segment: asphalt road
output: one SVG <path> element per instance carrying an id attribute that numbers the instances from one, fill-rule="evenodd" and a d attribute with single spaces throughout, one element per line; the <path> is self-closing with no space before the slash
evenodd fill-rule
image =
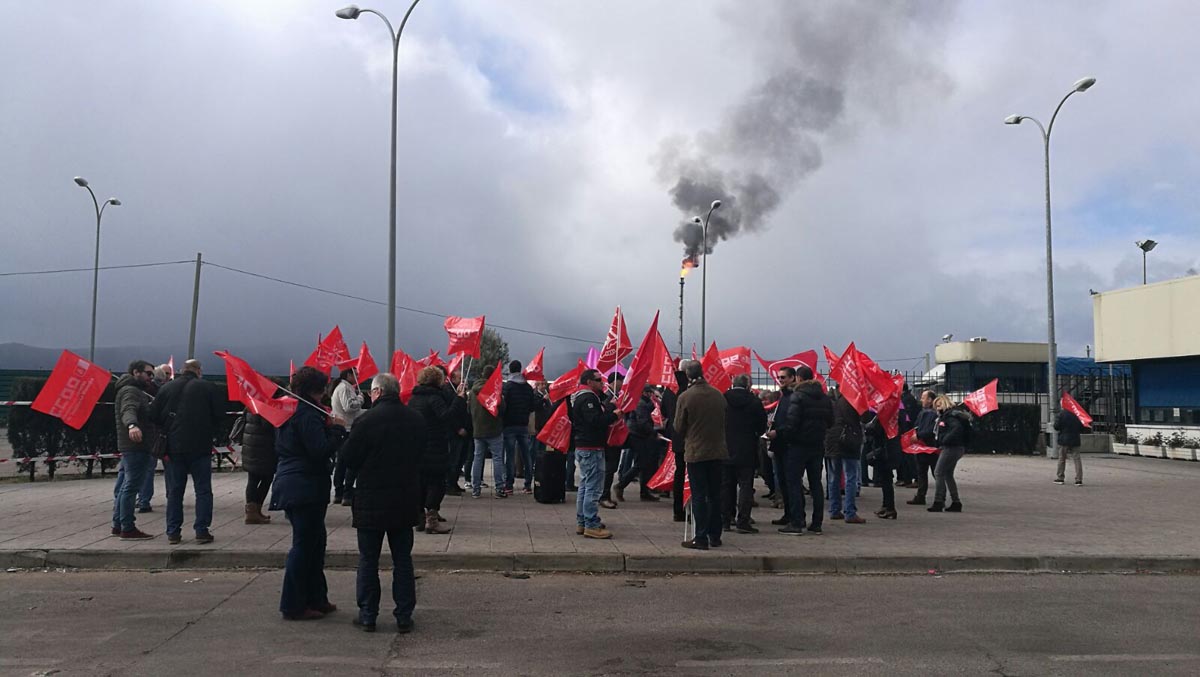
<path id="1" fill-rule="evenodd" d="M 1200 672 L 1200 577 L 1133 575 L 766 576 L 688 576 L 633 578 L 609 575 L 537 575 L 515 579 L 498 574 L 429 574 L 418 582 L 417 630 L 411 635 L 394 634 L 386 603 L 377 634 L 365 635 L 351 626 L 354 572 L 330 572 L 331 597 L 343 609 L 315 623 L 282 622 L 276 612 L 281 578 L 280 571 L 60 572 L 0 573 L 0 675 L 379 675 L 383 674 L 706 675 L 746 674 L 893 675 L 1194 675 Z"/>

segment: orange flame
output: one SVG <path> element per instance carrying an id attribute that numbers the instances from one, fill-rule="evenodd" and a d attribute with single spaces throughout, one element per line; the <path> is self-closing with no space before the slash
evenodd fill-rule
<path id="1" fill-rule="evenodd" d="M 698 262 L 693 257 L 689 257 L 682 260 L 680 276 L 682 280 L 692 268 L 698 267 Z"/>

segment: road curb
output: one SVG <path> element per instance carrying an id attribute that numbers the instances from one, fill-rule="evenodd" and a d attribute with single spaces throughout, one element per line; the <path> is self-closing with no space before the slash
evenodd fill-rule
<path id="1" fill-rule="evenodd" d="M 620 553 L 414 553 L 415 568 L 428 571 L 646 573 L 675 574 L 736 573 L 794 574 L 917 574 L 962 572 L 995 573 L 1028 572 L 1053 573 L 1200 573 L 1200 557 L 1180 556 L 1146 557 L 1110 556 L 1047 556 L 1025 555 L 944 557 L 906 556 L 852 557 L 816 556 L 781 556 L 715 553 L 711 551 L 664 555 L 624 555 Z M 110 550 L 0 550 L 0 567 L 21 569 L 62 568 L 113 570 L 205 569 L 281 569 L 287 554 L 280 552 L 180 548 L 166 551 Z M 331 551 L 326 554 L 326 569 L 355 569 L 359 555 L 353 551 Z"/>

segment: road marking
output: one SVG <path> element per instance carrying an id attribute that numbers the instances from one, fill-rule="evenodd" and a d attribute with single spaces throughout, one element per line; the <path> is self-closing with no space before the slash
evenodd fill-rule
<path id="1" fill-rule="evenodd" d="M 1175 661 L 1200 660 L 1200 654 L 1095 654 L 1091 655 L 1066 655 L 1050 656 L 1050 660 L 1064 662 L 1128 662 L 1151 661 Z"/>
<path id="2" fill-rule="evenodd" d="M 809 657 L 802 658 L 756 659 L 749 658 L 743 659 L 691 660 L 678 661 L 675 667 L 688 668 L 735 667 L 769 667 L 815 665 L 843 665 L 884 664 L 883 659 L 875 657 Z"/>

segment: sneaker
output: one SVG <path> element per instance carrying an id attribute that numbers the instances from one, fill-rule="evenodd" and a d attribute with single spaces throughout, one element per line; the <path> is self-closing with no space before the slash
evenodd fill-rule
<path id="1" fill-rule="evenodd" d="M 352 619 L 352 625 L 356 628 L 363 631 L 363 632 L 372 633 L 376 632 L 376 624 L 373 622 L 367 623 L 356 617 L 357 618 Z"/>
<path id="2" fill-rule="evenodd" d="M 507 493 L 503 490 L 497 490 L 494 494 L 494 499 L 502 499 L 507 498 Z"/>
<path id="3" fill-rule="evenodd" d="M 1075 486 L 1083 486 L 1083 482 L 1081 481 L 1082 480 L 1074 482 Z"/>
<path id="4" fill-rule="evenodd" d="M 411 618 L 406 619 L 397 619 L 397 634 L 406 634 L 410 633 L 414 630 L 415 624 Z"/>
<path id="5" fill-rule="evenodd" d="M 203 532 L 201 533 L 197 533 L 195 540 L 197 544 L 206 544 L 211 543 L 215 540 L 213 536 L 210 532 Z"/>
<path id="6" fill-rule="evenodd" d="M 141 531 L 135 527 L 135 528 L 129 531 L 122 531 L 119 535 L 122 540 L 144 540 L 153 539 L 154 536 Z"/>
<path id="7" fill-rule="evenodd" d="M 692 540 L 685 540 L 680 544 L 684 548 L 698 550 L 709 550 L 709 543 L 706 541 L 702 541 L 694 539 Z"/>
<path id="8" fill-rule="evenodd" d="M 736 533 L 741 534 L 753 534 L 760 533 L 758 529 L 752 526 L 746 525 L 740 525 L 735 528 Z"/>
<path id="9" fill-rule="evenodd" d="M 866 523 L 866 519 L 856 515 L 854 516 L 848 517 L 844 520 L 846 524 L 862 524 Z"/>
<path id="10" fill-rule="evenodd" d="M 603 539 L 608 539 L 612 537 L 612 535 L 603 525 L 596 528 L 585 528 L 583 532 L 584 538 Z"/>
<path id="11" fill-rule="evenodd" d="M 803 535 L 804 531 L 802 528 L 796 527 L 789 524 L 789 525 L 779 529 L 778 532 L 782 534 L 793 536 L 799 536 Z"/>
<path id="12" fill-rule="evenodd" d="M 831 521 L 832 520 L 841 520 L 845 519 L 843 514 L 841 513 L 837 513 L 830 516 Z"/>
<path id="13" fill-rule="evenodd" d="M 786 526 L 790 524 L 789 520 L 785 518 L 777 518 L 779 519 L 772 520 L 770 524 L 777 526 Z"/>
<path id="14" fill-rule="evenodd" d="M 168 534 L 168 543 L 172 545 L 176 545 L 181 543 L 181 535 L 177 533 L 173 534 Z"/>
<path id="15" fill-rule="evenodd" d="M 481 494 L 480 490 L 476 489 L 471 491 L 472 498 L 477 499 L 481 498 Z"/>
<path id="16" fill-rule="evenodd" d="M 1052 482 L 1057 485 L 1064 485 L 1065 483 L 1063 479 L 1056 479 Z"/>
<path id="17" fill-rule="evenodd" d="M 812 535 L 821 535 L 823 532 L 820 526 L 810 527 L 807 530 L 808 533 Z"/>

